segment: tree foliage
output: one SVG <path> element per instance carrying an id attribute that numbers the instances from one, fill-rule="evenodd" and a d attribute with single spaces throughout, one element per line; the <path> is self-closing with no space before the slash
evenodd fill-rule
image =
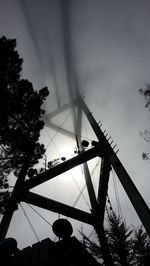
<path id="1" fill-rule="evenodd" d="M 114 213 L 109 216 L 107 229 L 106 230 L 105 229 L 108 240 L 108 244 L 110 249 L 111 256 L 112 254 L 113 261 L 119 265 L 125 265 L 123 266 L 130 265 L 131 265 L 132 257 L 132 253 L 130 253 L 131 249 L 131 242 L 130 237 L 132 233 L 132 230 L 126 225 L 126 221 L 119 216 L 118 216 Z"/>
<path id="2" fill-rule="evenodd" d="M 146 84 L 146 87 L 144 88 L 139 89 L 140 96 L 141 94 L 144 98 L 145 102 L 145 107 L 148 108 L 149 112 L 150 110 L 150 84 Z M 146 129 L 142 132 L 140 132 L 140 134 L 145 141 L 149 143 L 150 143 L 150 129 Z M 146 152 L 143 152 L 142 154 L 142 158 L 145 160 L 150 160 L 150 153 Z"/>
<path id="3" fill-rule="evenodd" d="M 145 231 L 144 232 L 142 225 L 141 227 L 134 230 L 133 247 L 133 251 L 134 255 L 133 259 L 135 264 L 133 265 L 141 266 L 145 266 L 150 265 L 150 239 Z"/>
<path id="4" fill-rule="evenodd" d="M 132 229 L 128 227 L 125 220 L 121 217 L 117 216 L 113 213 L 108 217 L 107 221 L 107 225 L 105 231 L 110 251 L 114 264 L 120 266 L 129 266 L 133 265 L 142 266 L 150 266 L 150 239 L 147 234 L 143 229 L 143 227 Z M 84 246 L 99 260 L 101 261 L 101 265 L 104 265 L 101 249 L 97 240 L 97 234 L 96 236 L 96 240 L 91 240 L 84 234 L 82 229 L 80 233 L 82 237 Z"/>
<path id="5" fill-rule="evenodd" d="M 146 103 L 145 102 L 145 107 L 149 109 L 150 112 L 150 84 L 146 84 L 146 86 L 143 90 L 143 88 L 139 89 L 139 93 L 143 96 L 144 96 L 145 101 Z"/>
<path id="6" fill-rule="evenodd" d="M 48 94 L 48 89 L 45 87 L 38 91 L 40 92 L 35 91 L 31 82 L 26 79 L 21 79 L 22 65 L 23 61 L 20 57 L 16 49 L 16 39 L 7 39 L 5 36 L 0 39 L 0 187 L 2 190 L 0 196 L 0 207 L 2 212 L 3 210 L 1 195 L 8 194 L 8 183 L 7 176 L 13 171 L 17 176 L 27 157 L 30 157 L 29 168 L 36 164 L 45 152 L 44 145 L 39 143 L 40 130 L 44 127 L 44 123 L 42 120 L 42 116 L 44 112 L 42 105 Z"/>

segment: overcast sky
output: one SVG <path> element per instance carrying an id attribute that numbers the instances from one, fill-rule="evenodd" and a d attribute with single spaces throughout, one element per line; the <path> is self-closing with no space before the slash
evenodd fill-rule
<path id="1" fill-rule="evenodd" d="M 103 128 L 107 130 L 119 148 L 118 156 L 147 203 L 150 207 L 149 190 L 150 186 L 149 175 L 150 164 L 141 160 L 142 151 L 149 151 L 149 148 L 138 133 L 149 126 L 149 113 L 144 107 L 144 100 L 138 93 L 138 89 L 145 87 L 145 83 L 150 83 L 150 36 L 149 32 L 150 22 L 150 0 L 115 0 L 111 1 L 93 0 L 80 0 L 70 1 L 70 17 L 63 20 L 64 28 L 62 22 L 62 12 L 60 1 L 54 0 L 48 1 L 28 0 L 0 0 L 0 35 L 17 39 L 17 48 L 24 61 L 22 75 L 32 81 L 37 90 L 44 86 L 48 86 L 50 94 L 45 105 L 47 114 L 57 108 L 57 92 L 59 96 L 61 105 L 69 102 L 68 89 L 72 91 L 66 77 L 65 55 L 71 65 L 67 67 L 72 70 L 81 93 L 97 121 L 102 120 Z M 58 177 L 56 181 L 49 182 L 45 185 L 40 186 L 35 190 L 41 194 L 72 205 L 79 192 L 76 181 L 81 189 L 84 184 L 82 173 L 76 171 L 66 175 L 64 178 Z M 55 159 L 64 154 L 68 156 L 73 155 L 73 150 L 75 146 L 75 142 L 47 127 L 42 132 L 41 139 L 46 145 L 48 159 Z M 36 241 L 21 210 L 15 213 L 8 235 L 17 238 L 20 248 L 33 243 Z M 23 205 L 36 229 L 40 239 L 52 236 L 51 229 L 40 220 L 33 210 L 24 204 Z M 129 222 L 138 225 L 139 221 L 118 182 L 122 212 L 127 218 Z M 70 109 L 53 119 L 54 122 L 68 129 L 73 130 Z M 82 137 L 92 140 L 94 137 L 84 117 Z M 59 216 L 42 210 L 43 215 L 52 223 Z M 70 32 L 68 39 L 67 56 L 63 44 L 64 32 Z M 77 206 L 89 211 L 89 206 L 83 197 Z M 98 175 L 98 170 L 93 180 L 96 189 Z M 114 193 L 112 189 L 110 192 L 115 209 Z M 74 234 L 80 226 L 76 222 Z M 95 162 L 91 162 L 90 168 L 94 168 Z M 91 227 L 85 230 L 91 233 Z M 71 46 L 72 58 L 69 57 Z M 80 180 L 76 177 L 81 175 Z M 26 237 L 23 235 L 26 230 Z M 85 191 L 86 200 L 88 198 Z"/>

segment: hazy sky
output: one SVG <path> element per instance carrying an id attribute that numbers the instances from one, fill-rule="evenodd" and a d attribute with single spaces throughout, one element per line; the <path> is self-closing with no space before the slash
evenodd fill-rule
<path id="1" fill-rule="evenodd" d="M 17 39 L 17 48 L 24 60 L 23 69 L 23 76 L 32 81 L 36 89 L 47 85 L 51 93 L 45 105 L 47 113 L 57 109 L 57 92 L 60 97 L 60 104 L 69 103 L 68 89 L 73 90 L 68 83 L 66 76 L 67 71 L 65 63 L 65 56 L 67 56 L 67 68 L 73 72 L 76 81 L 80 89 L 81 95 L 85 96 L 85 100 L 97 121 L 102 120 L 104 129 L 108 131 L 119 148 L 118 155 L 146 202 L 150 207 L 149 189 L 150 185 L 149 178 L 149 163 L 142 161 L 141 156 L 142 151 L 149 151 L 149 147 L 140 137 L 139 132 L 149 127 L 149 113 L 144 107 L 144 100 L 138 93 L 138 89 L 144 87 L 146 83 L 150 83 L 150 37 L 149 33 L 150 21 L 150 0 L 115 0 L 111 1 L 93 0 L 80 0 L 70 1 L 70 18 L 65 17 L 62 26 L 62 11 L 60 3 L 65 6 L 65 1 L 52 0 L 48 1 L 26 0 L 0 0 L 0 35 Z M 84 182 L 81 170 L 67 174 L 64 178 L 58 177 L 56 181 L 49 182 L 45 185 L 39 186 L 36 190 L 37 192 L 72 205 L 79 192 L 76 181 L 81 189 Z M 57 132 L 46 128 L 42 132 L 41 139 L 47 147 L 47 153 L 48 159 L 54 159 L 64 154 L 73 155 L 73 150 L 75 146 L 75 142 Z M 36 241 L 21 210 L 15 213 L 8 235 L 17 238 L 20 248 Z M 24 204 L 25 208 L 41 239 L 52 235 L 51 229 L 41 221 L 33 210 Z M 138 224 L 139 222 L 118 182 L 122 212 L 127 218 L 129 223 Z M 70 109 L 52 120 L 58 124 L 72 130 Z M 82 136 L 91 141 L 94 137 L 87 122 L 84 118 Z M 58 216 L 46 211 L 41 212 L 52 223 Z M 85 200 L 82 198 L 76 207 L 90 210 Z M 67 35 L 68 45 L 66 54 L 63 42 L 65 32 L 70 32 L 70 36 Z M 114 192 L 110 191 L 112 199 L 115 206 Z M 94 186 L 98 177 L 98 170 L 94 178 Z M 75 223 L 75 235 L 80 225 Z M 90 163 L 90 169 L 94 168 L 95 162 Z M 71 46 L 72 58 L 69 57 Z M 87 231 L 90 233 L 92 229 L 88 227 Z M 23 235 L 26 230 L 26 237 Z"/>

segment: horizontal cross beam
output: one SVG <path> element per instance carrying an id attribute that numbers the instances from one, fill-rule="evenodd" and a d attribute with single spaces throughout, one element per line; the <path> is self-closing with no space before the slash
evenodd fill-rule
<path id="1" fill-rule="evenodd" d="M 31 192 L 28 192 L 28 193 L 21 197 L 21 201 L 34 205 L 41 208 L 46 209 L 53 212 L 58 213 L 65 216 L 72 218 L 87 224 L 94 225 L 94 220 L 92 214 L 88 213 L 78 209 L 72 207 L 62 203 L 56 201 L 42 196 Z"/>
<path id="2" fill-rule="evenodd" d="M 97 156 L 100 156 L 100 152 L 98 152 L 96 147 L 95 147 L 83 152 L 82 152 L 78 155 L 48 170 L 38 175 L 32 179 L 30 179 L 24 182 L 23 189 L 24 190 L 28 190 L 45 182 L 75 167 L 87 161 L 92 159 Z"/>

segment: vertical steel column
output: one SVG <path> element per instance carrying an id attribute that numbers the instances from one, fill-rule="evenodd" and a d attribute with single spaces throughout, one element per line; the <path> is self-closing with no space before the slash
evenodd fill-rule
<path id="1" fill-rule="evenodd" d="M 98 199 L 99 209 L 101 222 L 103 225 L 105 211 L 106 201 L 107 194 L 108 188 L 109 177 L 111 168 L 110 164 L 106 158 L 102 158 L 101 167 L 99 183 L 98 192 Z"/>
<path id="2" fill-rule="evenodd" d="M 90 201 L 91 207 L 92 208 L 91 211 L 94 217 L 94 226 L 97 233 L 97 234 L 101 248 L 103 258 L 106 266 L 112 266 L 113 264 L 108 245 L 107 240 L 104 229 L 103 224 L 103 216 L 101 216 L 102 210 L 101 212 L 101 208 L 99 208 L 98 201 L 97 201 L 90 173 L 87 162 L 86 161 L 83 165 L 84 175 L 88 193 Z M 78 146 L 81 147 L 81 135 L 82 117 L 82 113 L 83 111 L 79 104 L 78 106 L 77 104 L 77 115 L 76 126 L 77 138 Z M 76 92 L 78 95 L 77 89 Z M 84 148 L 81 149 L 84 150 Z"/>
<path id="3" fill-rule="evenodd" d="M 97 202 L 94 189 L 92 182 L 91 177 L 87 163 L 84 163 L 83 166 L 85 179 L 87 188 L 90 201 L 92 209 L 92 212 L 93 214 L 97 212 L 98 203 Z"/>
<path id="4" fill-rule="evenodd" d="M 103 261 L 104 259 L 105 266 L 113 266 L 114 264 L 112 258 L 110 254 L 110 250 L 109 249 L 107 240 L 103 225 L 98 222 L 98 224 L 96 224 L 95 228 L 97 233 L 100 244 L 101 249 L 102 253 Z"/>

